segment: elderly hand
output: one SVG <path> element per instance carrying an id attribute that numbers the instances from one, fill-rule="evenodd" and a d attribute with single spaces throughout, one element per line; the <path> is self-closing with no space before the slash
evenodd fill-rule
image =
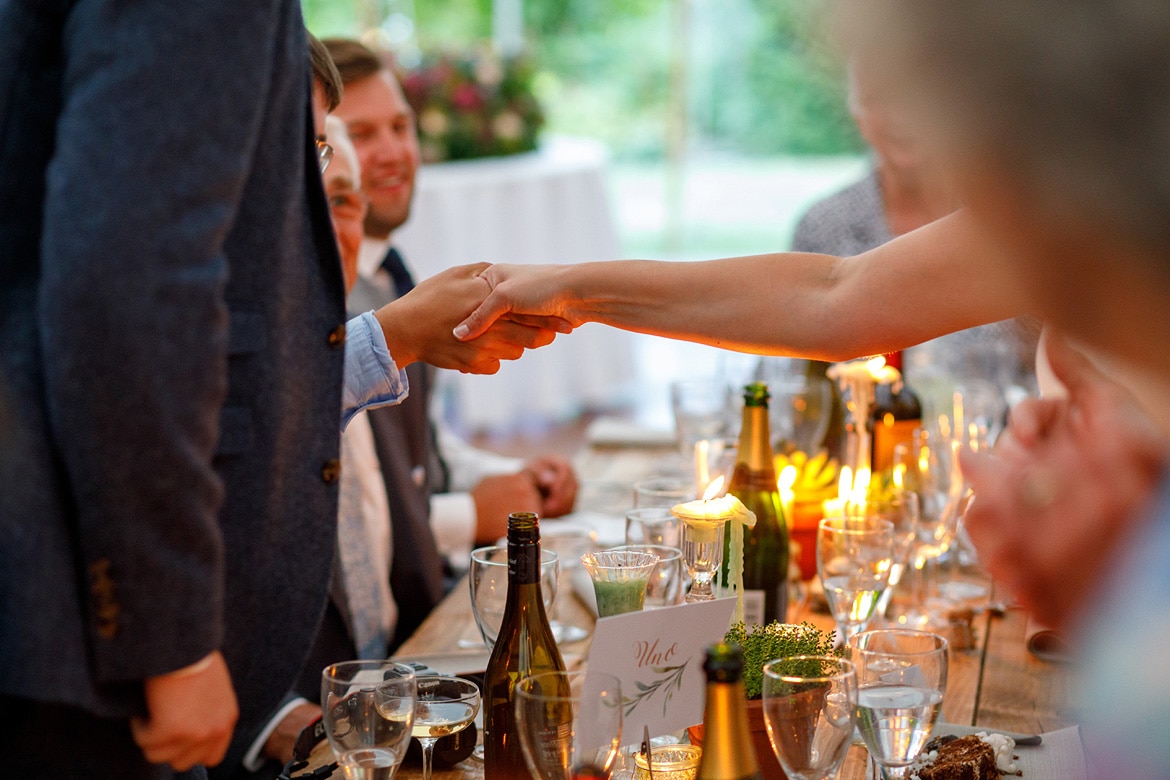
<path id="1" fill-rule="evenodd" d="M 521 321 L 504 318 L 496 321 L 473 339 L 459 341 L 452 336 L 453 326 L 481 303 L 492 289 L 480 274 L 490 266 L 482 263 L 448 269 L 424 281 L 408 294 L 379 309 L 375 314 L 382 327 L 391 356 L 400 368 L 420 360 L 439 367 L 454 369 L 467 373 L 496 373 L 501 360 L 519 359 L 524 350 L 548 345 L 559 332 L 568 332 L 568 326 L 556 318 L 526 317 Z"/>
<path id="2" fill-rule="evenodd" d="M 183 771 L 197 765 L 213 766 L 223 761 L 238 715 L 238 707 L 230 676 L 222 655 L 217 650 L 205 659 L 188 668 L 144 680 L 144 692 L 148 717 L 131 720 L 131 733 L 148 761 L 159 764 L 168 764 L 176 770 Z"/>
<path id="3" fill-rule="evenodd" d="M 1053 369 L 1070 391 L 1067 401 L 1029 400 L 1013 409 L 1011 424 L 990 456 L 963 452 L 962 465 L 977 494 L 966 518 L 967 531 L 992 575 L 1014 591 L 1024 606 L 1045 623 L 1058 627 L 1075 618 L 1091 597 L 1124 540 L 1140 520 L 1166 462 L 1166 442 L 1157 437 L 1127 392 L 1097 371 L 1086 358 L 1061 340 L 1053 339 L 1049 355 Z"/>

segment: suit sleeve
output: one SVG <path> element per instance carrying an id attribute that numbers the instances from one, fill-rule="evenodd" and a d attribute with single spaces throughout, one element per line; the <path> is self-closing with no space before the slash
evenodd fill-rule
<path id="1" fill-rule="evenodd" d="M 267 97 L 279 0 L 206 0 L 196 5 L 158 1 L 81 0 L 74 4 L 64 27 L 64 91 L 55 154 L 48 170 L 38 317 L 46 363 L 45 387 L 51 424 L 75 505 L 82 584 L 91 598 L 89 627 L 96 677 L 103 681 L 139 679 L 185 666 L 219 646 L 222 636 L 223 548 L 217 517 L 224 490 L 211 464 L 227 382 L 228 314 L 224 294 L 231 261 L 223 252 L 225 237 L 233 229 Z"/>

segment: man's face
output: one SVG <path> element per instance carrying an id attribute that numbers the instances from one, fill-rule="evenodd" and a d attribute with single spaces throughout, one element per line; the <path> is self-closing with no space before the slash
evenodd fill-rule
<path id="1" fill-rule="evenodd" d="M 341 104 L 334 113 L 346 121 L 351 139 L 356 149 L 362 171 L 363 188 L 369 201 L 369 211 L 365 221 L 365 234 L 376 237 L 385 237 L 407 221 L 420 157 L 413 113 L 393 75 L 386 70 L 374 75 L 345 85 Z"/>

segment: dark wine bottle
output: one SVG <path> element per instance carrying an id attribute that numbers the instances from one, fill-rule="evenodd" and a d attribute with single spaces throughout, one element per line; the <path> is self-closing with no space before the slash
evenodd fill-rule
<path id="1" fill-rule="evenodd" d="M 906 382 L 903 374 L 901 381 L 876 386 L 874 390 L 874 402 L 869 421 L 872 433 L 871 466 L 873 474 L 880 474 L 893 468 L 895 446 L 902 444 L 912 447 L 914 431 L 922 425 L 922 409 L 920 400 Z M 902 354 L 899 350 L 886 356 L 887 364 L 902 372 Z"/>
<path id="2" fill-rule="evenodd" d="M 508 592 L 501 627 L 487 666 L 483 691 L 484 735 L 485 754 L 484 771 L 486 780 L 527 780 L 530 775 L 520 745 L 514 705 L 514 690 L 517 682 L 525 677 L 545 672 L 564 671 L 565 667 L 548 622 L 541 594 L 541 553 L 538 517 L 532 513 L 513 513 L 508 519 Z"/>
<path id="3" fill-rule="evenodd" d="M 743 418 L 736 461 L 728 492 L 736 496 L 756 517 L 756 527 L 745 531 L 743 558 L 744 564 L 743 585 L 744 622 L 748 625 L 765 625 L 775 620 L 785 623 L 787 611 L 787 578 L 789 555 L 788 529 L 783 512 L 771 446 L 768 409 L 769 391 L 764 383 L 752 383 L 744 388 Z"/>
<path id="4" fill-rule="evenodd" d="M 698 776 L 699 780 L 759 780 L 760 775 L 749 728 L 744 690 L 742 681 L 743 657 L 740 647 L 721 643 L 709 647 L 704 666 L 707 678 L 703 744 Z"/>

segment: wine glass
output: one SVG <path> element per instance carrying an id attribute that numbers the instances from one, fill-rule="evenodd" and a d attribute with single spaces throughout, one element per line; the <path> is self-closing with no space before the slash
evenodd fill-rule
<path id="1" fill-rule="evenodd" d="M 322 673 L 321 696 L 324 728 L 334 754 L 348 780 L 391 780 L 402 762 L 411 734 L 416 694 L 416 684 L 413 669 L 407 665 L 384 661 L 348 661 L 327 666 Z"/>
<path id="2" fill-rule="evenodd" d="M 506 546 L 489 546 L 473 550 L 470 557 L 469 584 L 473 612 L 485 646 L 489 648 L 493 646 L 503 618 L 508 588 L 508 551 Z M 559 576 L 559 558 L 555 552 L 547 549 L 541 549 L 541 597 L 547 612 L 556 598 Z"/>
<path id="3" fill-rule="evenodd" d="M 731 394 L 729 384 L 721 379 L 712 378 L 708 379 L 679 380 L 670 384 L 671 403 L 679 447 L 684 458 L 690 458 L 693 453 L 694 443 L 700 440 L 716 438 L 727 434 L 731 428 L 728 407 Z"/>
<path id="4" fill-rule="evenodd" d="M 883 780 L 906 777 L 909 765 L 917 759 L 926 744 L 941 709 L 946 687 L 948 664 L 948 647 L 945 638 L 928 632 L 904 629 L 880 629 L 859 633 L 849 639 L 848 654 L 856 669 L 858 684 L 857 702 L 854 708 L 854 720 L 871 756 L 879 766 Z"/>
<path id="5" fill-rule="evenodd" d="M 592 579 L 599 618 L 642 610 L 647 586 L 658 561 L 658 556 L 648 551 L 613 550 L 586 553 L 579 559 Z"/>
<path id="6" fill-rule="evenodd" d="M 892 495 L 874 508 L 874 513 L 892 523 L 894 527 L 893 560 L 888 581 L 888 586 L 877 605 L 876 614 L 880 616 L 885 614 L 895 590 L 900 583 L 910 564 L 911 554 L 917 540 L 918 527 L 920 515 L 918 494 L 904 489 L 895 489 Z"/>
<path id="7" fill-rule="evenodd" d="M 515 712 L 521 747 L 531 774 L 541 780 L 564 780 L 571 777 L 608 777 L 617 755 L 621 739 L 623 705 L 619 679 L 610 675 L 594 672 L 548 672 L 521 679 L 515 687 Z"/>
<path id="8" fill-rule="evenodd" d="M 640 544 L 663 545 L 677 547 L 679 543 L 679 522 L 665 505 L 632 509 L 626 513 L 625 543 L 630 544 Z"/>
<path id="9" fill-rule="evenodd" d="M 615 551 L 649 552 L 657 556 L 658 560 L 647 584 L 643 609 L 655 609 L 679 604 L 681 600 L 683 580 L 682 573 L 682 551 L 677 547 L 649 544 L 629 544 L 611 548 Z"/>
<path id="10" fill-rule="evenodd" d="M 817 549 L 818 571 L 825 595 L 843 641 L 864 629 L 876 611 L 877 603 L 888 585 L 888 579 L 893 560 L 894 528 L 891 521 L 875 516 L 824 518 L 818 526 Z"/>
<path id="11" fill-rule="evenodd" d="M 834 775 L 847 754 L 853 732 L 852 712 L 857 702 L 857 681 L 854 666 L 850 661 L 830 656 L 802 656 L 777 659 L 764 666 L 763 711 L 767 732 L 774 752 L 790 780 L 826 780 Z"/>
<path id="12" fill-rule="evenodd" d="M 697 497 L 695 484 L 692 479 L 673 476 L 658 476 L 639 481 L 634 484 L 634 508 L 641 509 L 659 507 L 669 508 L 677 504 L 693 500 Z"/>
<path id="13" fill-rule="evenodd" d="M 415 705 L 412 736 L 420 741 L 423 754 L 423 780 L 431 780 L 433 750 L 438 739 L 461 731 L 473 722 L 480 709 L 481 697 L 479 688 L 475 682 L 457 677 L 430 675 L 416 677 L 417 697 Z"/>

